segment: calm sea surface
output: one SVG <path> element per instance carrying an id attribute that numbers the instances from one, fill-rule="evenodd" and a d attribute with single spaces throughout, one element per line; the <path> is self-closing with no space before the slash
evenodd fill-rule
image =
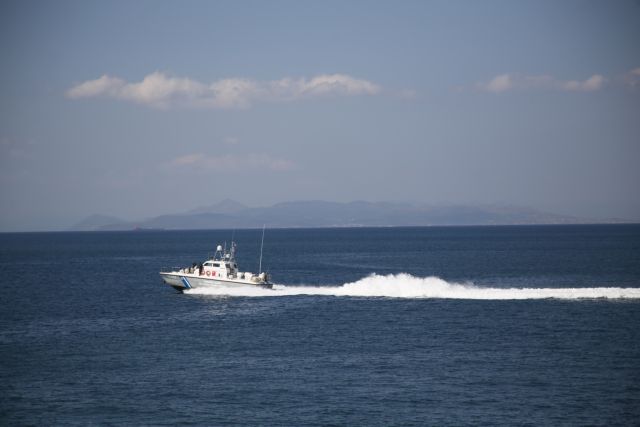
<path id="1" fill-rule="evenodd" d="M 637 425 L 640 421 L 640 225 L 564 226 L 266 230 L 263 264 L 278 285 L 272 292 L 254 289 L 179 294 L 161 282 L 158 273 L 162 267 L 184 266 L 209 257 L 218 243 L 231 240 L 231 231 L 0 234 L 0 272 L 4 291 L 0 297 L 0 425 L 85 425 L 89 424 L 194 425 Z M 257 271 L 261 230 L 235 230 L 241 271 Z"/>

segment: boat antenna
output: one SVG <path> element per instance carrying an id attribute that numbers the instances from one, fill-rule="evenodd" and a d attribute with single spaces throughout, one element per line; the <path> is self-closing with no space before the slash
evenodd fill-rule
<path id="1" fill-rule="evenodd" d="M 260 252 L 260 257 L 258 273 L 259 275 L 262 271 L 261 266 L 262 262 L 263 246 L 264 242 L 265 224 L 263 224 L 262 237 Z"/>
<path id="2" fill-rule="evenodd" d="M 235 245 L 234 241 L 235 229 L 234 227 L 232 230 L 232 233 L 230 247 L 230 255 L 231 253 L 230 259 L 232 262 L 235 258 Z"/>

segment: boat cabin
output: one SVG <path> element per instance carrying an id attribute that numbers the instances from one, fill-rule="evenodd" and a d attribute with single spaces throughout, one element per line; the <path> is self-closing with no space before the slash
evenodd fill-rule
<path id="1" fill-rule="evenodd" d="M 208 277 L 235 278 L 238 271 L 237 264 L 234 262 L 218 260 L 209 260 L 204 263 L 201 275 L 204 275 Z"/>

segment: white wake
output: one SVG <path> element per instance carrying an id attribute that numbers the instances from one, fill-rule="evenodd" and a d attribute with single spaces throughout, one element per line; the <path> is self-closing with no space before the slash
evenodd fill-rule
<path id="1" fill-rule="evenodd" d="M 592 299 L 596 298 L 617 299 L 640 299 L 640 288 L 599 287 L 595 288 L 504 288 L 481 287 L 470 283 L 466 284 L 450 283 L 437 277 L 415 277 L 405 273 L 393 275 L 381 275 L 373 274 L 352 283 L 347 283 L 341 286 L 296 286 L 274 285 L 273 289 L 268 289 L 250 286 L 242 287 L 232 287 L 198 288 L 186 291 L 186 294 L 255 297 L 308 295 L 344 296 L 357 297 L 422 298 L 463 299 L 486 300 L 511 300 L 556 298 L 557 299 Z"/>

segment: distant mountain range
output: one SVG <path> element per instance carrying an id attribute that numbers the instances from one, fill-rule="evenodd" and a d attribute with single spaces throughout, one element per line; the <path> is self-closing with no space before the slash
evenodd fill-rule
<path id="1" fill-rule="evenodd" d="M 269 207 L 248 207 L 233 200 L 227 199 L 213 205 L 200 207 L 184 213 L 163 215 L 137 221 L 126 221 L 111 216 L 93 215 L 73 226 L 70 230 L 79 231 L 102 231 L 160 229 L 207 229 L 258 228 L 264 225 L 273 228 L 330 227 L 474 225 L 564 224 L 592 223 L 596 221 L 569 216 L 547 213 L 529 208 L 510 206 L 423 206 L 406 203 L 374 202 L 357 201 L 346 203 L 319 201 L 300 201 L 279 203 Z"/>

